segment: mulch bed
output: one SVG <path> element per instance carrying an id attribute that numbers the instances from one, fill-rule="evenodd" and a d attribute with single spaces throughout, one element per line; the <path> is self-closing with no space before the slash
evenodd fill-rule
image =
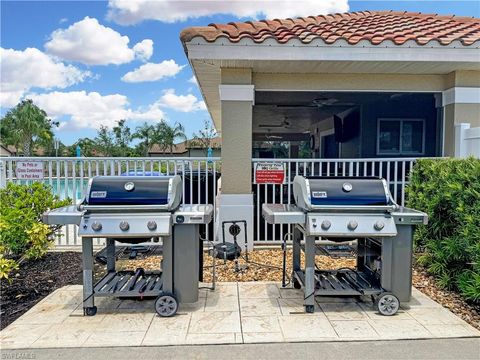
<path id="1" fill-rule="evenodd" d="M 0 326 L 1 330 L 11 323 L 49 294 L 55 290 L 64 286 L 72 284 L 81 284 L 82 269 L 81 260 L 81 253 L 75 252 L 50 252 L 42 259 L 27 261 L 21 264 L 20 270 L 15 272 L 10 275 L 11 283 L 1 280 Z"/>
<path id="2" fill-rule="evenodd" d="M 1 325 L 2 329 L 19 317 L 43 298 L 55 290 L 69 284 L 81 284 L 81 253 L 73 252 L 63 252 L 61 253 L 50 253 L 43 259 L 24 263 L 19 271 L 12 276 L 13 280 L 11 284 L 1 281 Z M 225 265 L 223 261 L 217 259 L 216 276 L 218 282 L 231 281 L 274 281 L 281 282 L 282 274 L 282 252 L 278 249 L 263 249 L 248 253 L 249 263 L 243 258 L 239 259 L 238 265 L 242 271 L 236 273 L 234 261 L 227 261 Z M 413 283 L 415 287 L 475 327 L 480 330 L 480 306 L 468 303 L 456 293 L 438 288 L 433 277 L 429 276 L 423 268 L 415 266 L 413 276 Z M 135 269 L 142 266 L 145 270 L 158 270 L 161 256 L 149 256 L 136 260 L 119 259 L 117 263 L 118 270 Z M 316 255 L 316 264 L 323 269 L 332 269 L 355 266 L 355 258 L 332 258 L 322 255 Z M 204 270 L 204 282 L 211 282 L 211 272 L 212 258 L 205 253 Z M 105 267 L 97 264 L 94 269 L 97 276 L 101 276 L 105 272 Z M 287 273 L 291 268 L 291 249 L 287 255 Z"/>

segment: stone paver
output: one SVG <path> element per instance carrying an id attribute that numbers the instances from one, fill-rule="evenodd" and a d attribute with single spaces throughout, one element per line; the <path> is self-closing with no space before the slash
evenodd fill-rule
<path id="1" fill-rule="evenodd" d="M 96 299 L 98 314 L 93 317 L 83 317 L 81 287 L 76 285 L 65 287 L 54 292 L 0 333 L 1 345 L 3 349 L 69 347 L 140 346 L 261 343 L 289 342 L 401 339 L 471 337 L 480 337 L 480 332 L 414 288 L 412 302 L 403 304 L 397 315 L 386 317 L 378 314 L 369 299 L 339 298 L 316 297 L 315 314 L 304 314 L 302 292 L 295 289 L 281 289 L 279 284 L 263 282 L 249 283 L 218 283 L 215 291 L 201 289 L 198 303 L 182 304 L 176 316 L 171 318 L 161 318 L 154 313 L 153 300 L 140 301 L 105 298 Z"/>

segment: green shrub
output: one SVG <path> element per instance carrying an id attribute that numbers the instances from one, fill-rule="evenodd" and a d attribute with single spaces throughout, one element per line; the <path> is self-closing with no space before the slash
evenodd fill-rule
<path id="1" fill-rule="evenodd" d="M 480 304 L 480 159 L 470 158 L 466 159 L 421 159 L 415 165 L 410 176 L 410 183 L 406 190 L 407 198 L 407 206 L 426 212 L 430 218 L 427 226 L 419 226 L 415 233 L 415 242 L 417 247 L 422 253 L 418 260 L 421 265 L 425 266 L 428 272 L 436 276 L 440 285 L 446 288 L 458 290 L 465 298 Z"/>
<path id="2" fill-rule="evenodd" d="M 34 183 L 31 185 L 18 185 L 13 183 L 9 183 L 6 188 L 0 190 L 0 278 L 8 278 L 8 274 L 19 266 L 25 259 L 34 259 L 42 257 L 53 244 L 53 233 L 59 228 L 56 226 L 49 226 L 41 223 L 41 216 L 46 210 L 55 208 L 69 204 L 70 200 L 61 200 L 52 194 L 51 190 L 47 185 L 40 183 Z"/>

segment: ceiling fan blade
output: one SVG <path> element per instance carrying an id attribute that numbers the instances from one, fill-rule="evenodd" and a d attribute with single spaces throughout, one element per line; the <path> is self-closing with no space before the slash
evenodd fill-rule
<path id="1" fill-rule="evenodd" d="M 337 102 L 335 103 L 327 104 L 323 104 L 323 106 L 353 106 L 357 104 L 355 103 L 341 102 Z"/>
<path id="2" fill-rule="evenodd" d="M 280 128 L 284 127 L 284 126 L 283 122 L 282 124 L 259 124 L 258 127 L 261 128 Z"/>

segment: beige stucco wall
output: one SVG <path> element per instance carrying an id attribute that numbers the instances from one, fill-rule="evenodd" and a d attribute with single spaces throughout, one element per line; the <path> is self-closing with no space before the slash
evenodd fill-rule
<path id="1" fill-rule="evenodd" d="M 444 130 L 444 155 L 453 157 L 455 148 L 455 124 L 464 123 L 470 123 L 471 127 L 480 127 L 480 104 L 455 103 L 444 106 L 444 121 L 445 125 Z M 480 71 L 456 71 L 445 76 L 446 80 L 446 89 L 454 87 L 475 87 L 480 88 Z"/>
<path id="2" fill-rule="evenodd" d="M 252 185 L 252 166 L 251 162 L 252 150 L 252 107 L 253 105 L 251 101 L 228 101 L 222 100 L 221 105 L 222 139 L 222 194 L 250 194 Z M 252 75 L 250 69 L 222 69 L 221 74 L 222 84 L 229 85 L 246 85 L 251 84 Z"/>
<path id="3" fill-rule="evenodd" d="M 276 74 L 254 73 L 252 79 L 254 85 L 256 90 L 350 90 L 373 90 L 426 91 L 443 91 L 446 87 L 446 78 L 442 75 L 416 75 L 394 74 L 328 74 L 324 73 L 316 74 Z"/>
<path id="4" fill-rule="evenodd" d="M 251 193 L 252 175 L 252 166 L 251 162 L 252 148 L 252 103 L 247 101 L 222 101 L 222 194 L 247 194 Z"/>
<path id="5" fill-rule="evenodd" d="M 453 156 L 455 148 L 455 124 L 464 123 L 470 123 L 470 127 L 480 127 L 480 104 L 469 104 L 458 103 L 445 106 L 444 111 L 444 119 L 445 123 L 444 134 L 445 132 L 444 141 L 444 156 Z"/>
<path id="6" fill-rule="evenodd" d="M 458 87 L 480 87 L 480 71 L 467 71 L 459 70 L 461 71 L 456 71 L 449 74 L 445 76 L 446 80 L 446 89 L 457 86 Z"/>

